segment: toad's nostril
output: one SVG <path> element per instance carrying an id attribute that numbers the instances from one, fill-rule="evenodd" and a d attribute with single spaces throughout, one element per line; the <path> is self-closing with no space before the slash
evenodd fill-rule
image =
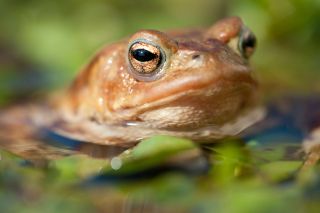
<path id="1" fill-rule="evenodd" d="M 192 56 L 193 61 L 194 60 L 199 58 L 201 56 L 198 54 L 196 54 Z"/>

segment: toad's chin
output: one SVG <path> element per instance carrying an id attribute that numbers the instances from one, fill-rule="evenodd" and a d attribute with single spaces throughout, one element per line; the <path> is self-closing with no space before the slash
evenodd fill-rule
<path id="1" fill-rule="evenodd" d="M 157 127 L 153 125 L 149 125 L 144 122 L 130 122 L 126 123 L 126 127 L 128 132 L 135 132 L 135 134 L 139 134 L 141 139 L 155 135 L 168 135 L 188 138 L 201 143 L 213 142 L 213 141 L 227 137 L 237 135 L 246 129 L 264 118 L 265 114 L 265 108 L 258 106 L 253 106 L 252 108 L 248 108 L 244 110 L 239 114 L 225 123 L 217 124 L 211 124 L 207 123 L 200 126 L 189 126 L 179 127 L 175 126 L 175 128 L 166 126 L 162 128 Z"/>
<path id="2" fill-rule="evenodd" d="M 264 117 L 265 112 L 264 108 L 256 107 L 249 110 L 244 111 L 234 119 L 218 126 L 214 125 L 207 125 L 202 127 L 194 128 L 191 130 L 185 130 L 179 129 L 171 130 L 151 127 L 145 126 L 145 123 L 141 122 L 129 122 L 125 125 L 109 124 L 100 124 L 93 121 L 84 120 L 80 124 L 77 120 L 73 122 L 61 120 L 55 125 L 50 127 L 48 131 L 70 138 L 78 140 L 107 145 L 120 145 L 126 147 L 130 147 L 136 144 L 139 140 L 150 137 L 154 135 L 167 135 L 188 138 L 201 143 L 209 143 L 217 141 L 219 139 L 229 136 L 233 136 L 238 134 L 242 131 L 260 120 Z"/>
<path id="3" fill-rule="evenodd" d="M 221 82 L 221 84 L 212 85 L 203 89 L 191 90 L 168 97 L 152 103 L 148 104 L 145 109 L 141 108 L 136 110 L 137 122 L 129 122 L 144 127 L 175 131 L 191 131 L 195 129 L 204 128 L 210 126 L 220 127 L 227 123 L 235 120 L 245 112 L 254 108 L 256 103 L 255 90 L 253 89 L 251 84 L 243 83 L 234 84 L 233 82 Z"/>

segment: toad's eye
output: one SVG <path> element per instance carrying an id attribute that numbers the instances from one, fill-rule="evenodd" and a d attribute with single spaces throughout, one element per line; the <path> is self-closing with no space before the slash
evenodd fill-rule
<path id="1" fill-rule="evenodd" d="M 150 42 L 137 40 L 139 41 L 133 42 L 130 47 L 129 45 L 128 56 L 131 72 L 136 79 L 142 81 L 150 81 L 155 80 L 163 65 L 165 61 L 165 55 L 163 50 L 158 46 Z"/>
<path id="2" fill-rule="evenodd" d="M 134 59 L 135 59 L 140 62 L 144 62 L 151 61 L 155 59 L 156 59 L 157 62 L 160 58 L 156 53 L 153 53 L 145 49 L 135 49 L 137 50 L 132 50 L 131 53 Z"/>
<path id="3" fill-rule="evenodd" d="M 249 58 L 253 53 L 255 49 L 256 45 L 256 38 L 255 36 L 248 28 L 244 27 L 241 32 L 240 35 L 239 39 L 238 48 L 240 52 L 245 58 Z"/>

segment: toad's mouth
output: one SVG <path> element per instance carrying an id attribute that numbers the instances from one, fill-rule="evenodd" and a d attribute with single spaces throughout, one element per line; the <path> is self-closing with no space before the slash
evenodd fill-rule
<path id="1" fill-rule="evenodd" d="M 137 101 L 134 107 L 130 107 L 116 111 L 117 116 L 124 118 L 136 117 L 136 116 L 156 109 L 163 108 L 173 104 L 185 103 L 185 99 L 192 97 L 193 102 L 189 101 L 190 105 L 200 101 L 210 104 L 213 100 L 216 102 L 232 95 L 236 98 L 240 97 L 243 99 L 250 99 L 243 95 L 250 95 L 256 91 L 257 85 L 256 81 L 247 73 L 238 73 L 231 76 L 227 76 L 214 78 L 203 78 L 203 75 L 197 78 L 193 76 L 191 77 L 181 78 L 171 82 L 170 85 L 155 87 L 151 88 L 148 92 L 142 94 L 136 99 L 144 99 Z"/>

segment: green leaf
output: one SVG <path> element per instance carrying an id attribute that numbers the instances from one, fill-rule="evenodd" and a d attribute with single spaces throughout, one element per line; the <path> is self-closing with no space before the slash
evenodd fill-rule
<path id="1" fill-rule="evenodd" d="M 289 177 L 295 174 L 300 167 L 301 167 L 302 163 L 301 161 L 275 161 L 262 165 L 260 168 L 261 172 L 265 175 L 272 181 L 280 181 Z"/>
<path id="2" fill-rule="evenodd" d="M 125 174 L 129 173 L 136 172 L 160 165 L 175 157 L 176 159 L 179 156 L 187 157 L 196 154 L 200 154 L 200 150 L 192 141 L 185 139 L 169 136 L 155 136 L 148 139 L 142 141 L 135 147 L 131 150 L 127 150 L 122 154 L 112 159 L 111 160 L 110 166 L 105 168 L 105 172 L 110 172 L 116 174 Z"/>

